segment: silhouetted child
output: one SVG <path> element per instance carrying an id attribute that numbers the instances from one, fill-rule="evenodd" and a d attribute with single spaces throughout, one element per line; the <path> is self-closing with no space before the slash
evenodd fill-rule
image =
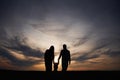
<path id="1" fill-rule="evenodd" d="M 57 71 L 59 63 L 60 62 L 56 63 L 58 62 L 54 62 L 54 71 Z"/>

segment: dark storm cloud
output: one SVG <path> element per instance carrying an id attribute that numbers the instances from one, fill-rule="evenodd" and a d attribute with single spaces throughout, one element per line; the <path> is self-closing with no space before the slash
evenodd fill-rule
<path id="1" fill-rule="evenodd" d="M 5 39 L 6 39 L 6 36 L 7 34 L 3 27 L 0 27 L 0 40 Z"/>
<path id="2" fill-rule="evenodd" d="M 6 58 L 10 61 L 10 65 L 17 66 L 30 66 L 39 62 L 40 61 L 36 61 L 24 60 L 20 60 L 13 56 L 12 56 L 10 52 L 4 49 L 0 48 L 0 56 L 4 58 Z M 6 65 L 6 67 L 7 67 L 7 66 Z"/>
<path id="3" fill-rule="evenodd" d="M 88 32 L 82 37 L 76 38 L 74 42 L 73 43 L 73 47 L 77 47 L 83 45 L 84 44 L 92 38 L 94 37 L 92 37 L 93 33 L 92 32 Z"/>
<path id="4" fill-rule="evenodd" d="M 111 57 L 120 57 L 120 51 L 117 51 L 109 50 L 103 53 Z"/>
<path id="5" fill-rule="evenodd" d="M 106 41 L 109 39 L 100 39 L 102 40 L 98 40 L 96 43 L 96 45 L 90 52 L 86 53 L 83 54 L 79 56 L 78 54 L 79 57 L 75 58 L 73 57 L 73 61 L 74 60 L 82 62 L 80 61 L 86 61 L 90 59 L 98 58 L 102 55 L 110 56 L 110 57 L 114 59 L 112 60 L 115 60 L 117 56 L 118 58 L 120 55 L 120 50 L 116 51 L 112 50 L 114 49 L 109 48 L 109 45 L 113 43 L 112 41 Z M 104 48 L 108 48 L 108 50 L 105 50 L 105 51 L 101 49 L 106 49 Z M 72 55 L 74 56 L 75 54 Z M 79 52 L 78 51 L 78 53 L 79 53 Z M 76 53 L 76 55 L 77 55 L 77 54 Z"/>
<path id="6" fill-rule="evenodd" d="M 88 40 L 88 38 L 76 38 L 78 39 L 74 42 L 73 46 L 76 47 L 77 47 L 87 42 Z"/>
<path id="7" fill-rule="evenodd" d="M 83 54 L 76 58 L 75 59 L 75 60 L 80 61 L 85 61 L 91 59 L 97 58 L 103 54 L 105 52 L 100 53 L 102 52 L 96 52 L 99 51 L 104 48 L 108 46 L 110 43 L 110 42 L 105 41 L 107 40 L 99 40 L 98 42 L 97 40 L 96 46 L 89 52 Z M 78 53 L 79 53 L 79 52 L 78 51 Z M 74 55 L 74 54 L 73 53 L 73 55 Z M 73 57 L 73 59 L 74 59 L 74 58 Z"/>
<path id="8" fill-rule="evenodd" d="M 20 38 L 18 36 L 14 37 L 14 38 L 9 40 L 8 42 L 10 42 L 10 46 L 9 44 L 10 47 L 6 47 L 12 49 L 19 51 L 21 51 L 25 54 L 24 55 L 28 56 L 41 57 L 43 56 L 43 52 L 39 50 L 35 49 L 33 49 L 28 45 L 26 43 L 27 40 L 25 39 L 21 40 L 21 38 Z"/>
<path id="9" fill-rule="evenodd" d="M 12 62 L 10 63 L 14 65 L 12 66 L 30 66 L 36 64 L 40 62 L 42 62 L 44 61 L 39 59 L 42 59 L 43 58 L 43 54 L 40 50 L 34 49 L 33 49 L 25 43 L 25 40 L 27 39 L 22 40 L 18 36 L 16 37 L 12 38 L 14 39 L 8 39 L 7 41 L 7 45 L 4 45 L 0 46 L 0 56 L 3 57 L 7 58 L 7 59 Z M 19 59 L 11 54 L 11 52 L 6 49 L 9 49 L 17 52 L 16 53 L 16 54 L 20 54 L 25 56 L 26 57 L 25 61 L 23 58 L 23 60 Z M 29 58 L 28 57 L 38 58 L 39 60 L 33 60 L 35 59 L 32 60 Z M 19 55 L 18 56 L 19 58 Z"/>

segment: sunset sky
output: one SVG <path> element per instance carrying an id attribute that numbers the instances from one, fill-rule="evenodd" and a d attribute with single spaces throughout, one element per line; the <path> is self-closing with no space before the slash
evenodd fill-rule
<path id="1" fill-rule="evenodd" d="M 21 70 L 30 70 L 45 71 L 44 60 L 44 54 L 45 50 L 49 48 L 53 44 L 55 48 L 55 59 L 59 58 L 58 57 L 63 44 L 67 44 L 69 51 L 70 49 L 71 57 L 71 63 L 68 68 L 68 70 L 76 71 L 87 70 L 120 70 L 120 4 L 119 0 L 0 0 L 0 69 Z M 61 62 L 59 65 L 59 72 L 61 69 Z"/>

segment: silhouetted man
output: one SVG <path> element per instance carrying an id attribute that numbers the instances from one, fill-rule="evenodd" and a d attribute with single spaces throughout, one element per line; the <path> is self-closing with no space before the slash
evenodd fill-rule
<path id="1" fill-rule="evenodd" d="M 51 46 L 50 48 L 45 51 L 44 60 L 45 58 L 45 65 L 46 71 L 52 71 L 52 62 L 54 62 L 54 46 Z"/>
<path id="2" fill-rule="evenodd" d="M 71 51 L 67 50 L 67 47 L 65 43 L 63 46 L 63 50 L 61 50 L 58 60 L 62 57 L 62 71 L 66 71 L 68 67 L 68 63 L 69 65 L 71 61 L 70 52 Z"/>

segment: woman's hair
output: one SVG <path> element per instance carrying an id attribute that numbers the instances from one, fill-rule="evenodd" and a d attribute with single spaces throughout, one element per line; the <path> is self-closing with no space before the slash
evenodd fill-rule
<path id="1" fill-rule="evenodd" d="M 51 46 L 49 50 L 54 52 L 54 46 Z"/>

